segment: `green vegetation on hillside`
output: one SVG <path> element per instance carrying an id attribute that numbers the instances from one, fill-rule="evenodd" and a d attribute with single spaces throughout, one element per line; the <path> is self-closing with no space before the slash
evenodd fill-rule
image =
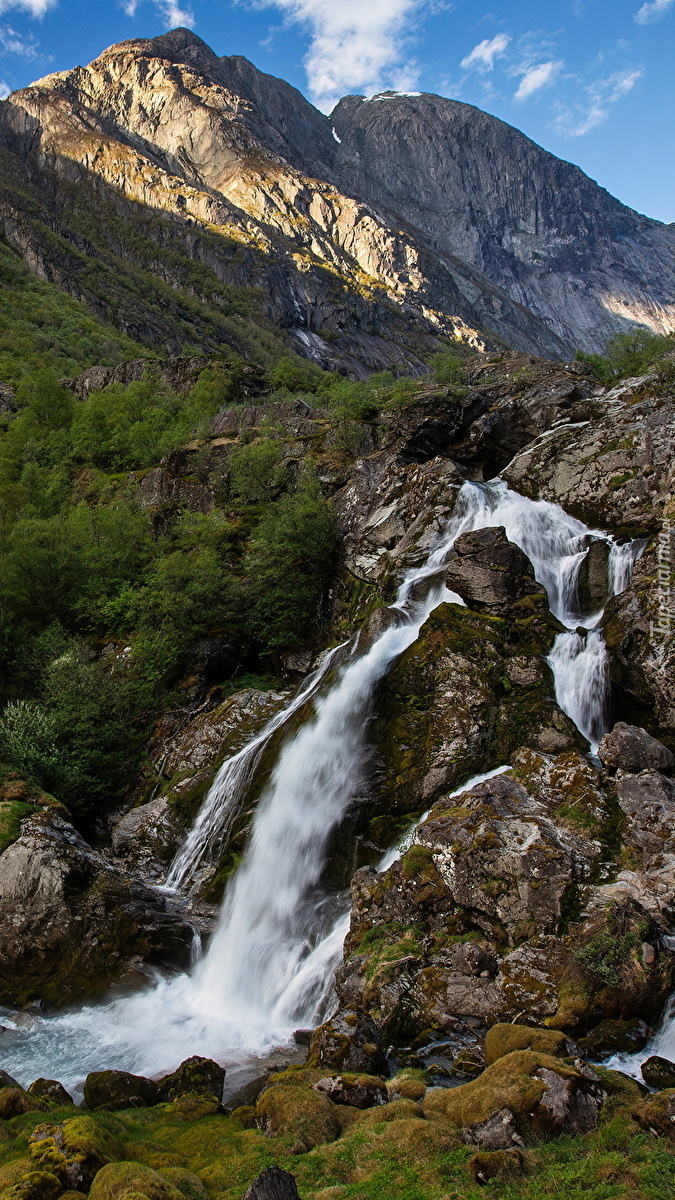
<path id="1" fill-rule="evenodd" d="M 675 335 L 656 335 L 643 327 L 615 335 L 608 340 L 604 355 L 578 352 L 576 358 L 589 364 L 597 378 L 604 382 L 638 376 L 659 368 L 659 361 L 665 355 L 675 350 Z"/>

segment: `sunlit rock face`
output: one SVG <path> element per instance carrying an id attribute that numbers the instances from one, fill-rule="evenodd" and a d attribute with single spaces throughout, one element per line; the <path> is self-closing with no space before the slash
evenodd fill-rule
<path id="1" fill-rule="evenodd" d="M 422 368 L 419 358 L 439 334 L 459 336 L 476 345 L 499 338 L 515 349 L 561 359 L 577 348 L 601 350 L 608 336 L 636 322 L 664 331 L 675 323 L 675 239 L 671 229 L 626 209 L 576 168 L 553 157 L 506 124 L 469 106 L 432 95 L 343 98 L 330 118 L 313 108 L 296 89 L 236 56 L 219 58 L 193 32 L 177 30 L 154 39 L 126 41 L 110 48 L 88 66 L 47 76 L 0 105 L 0 142 L 17 156 L 33 187 L 44 193 L 59 229 L 72 244 L 71 215 L 59 194 L 64 179 L 94 190 L 90 208 L 99 224 L 110 220 L 109 203 L 138 202 L 179 227 L 187 255 L 205 265 L 225 284 L 258 286 L 265 292 L 267 317 L 278 326 L 292 330 L 301 353 L 355 374 L 384 367 Z M 5 234 L 40 273 L 73 287 L 66 267 L 56 270 L 12 199 L 2 210 Z M 166 281 L 167 266 L 150 265 Z"/>

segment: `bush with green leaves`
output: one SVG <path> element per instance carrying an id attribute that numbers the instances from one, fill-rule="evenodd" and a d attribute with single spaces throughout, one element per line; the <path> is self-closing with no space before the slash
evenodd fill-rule
<path id="1" fill-rule="evenodd" d="M 585 362 L 591 367 L 596 377 L 603 381 L 622 378 L 639 376 L 653 370 L 662 356 L 675 349 L 675 335 L 658 335 L 645 328 L 637 328 L 625 333 L 618 333 L 608 340 L 604 356 L 580 351 L 576 355 L 577 360 Z"/>

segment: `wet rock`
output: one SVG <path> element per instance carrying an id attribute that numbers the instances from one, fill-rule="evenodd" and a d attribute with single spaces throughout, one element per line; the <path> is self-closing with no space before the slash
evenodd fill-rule
<path id="1" fill-rule="evenodd" d="M 485 1062 L 488 1067 L 507 1054 L 521 1050 L 528 1050 L 545 1054 L 554 1057 L 568 1057 L 576 1048 L 562 1032 L 509 1023 L 499 1023 L 488 1030 L 485 1040 Z"/>
<path id="2" fill-rule="evenodd" d="M 612 683 L 622 697 L 622 713 L 638 727 L 647 727 L 670 746 L 675 748 L 675 703 L 671 683 L 675 669 L 675 644 L 669 634 L 672 621 L 671 603 L 659 580 L 660 556 L 666 564 L 673 560 L 670 530 L 673 524 L 673 513 L 667 508 L 664 518 L 666 531 L 654 543 L 650 543 L 636 564 L 631 582 L 626 589 L 608 602 L 601 623 L 610 656 Z"/>
<path id="3" fill-rule="evenodd" d="M 167 864 L 172 860 L 185 835 L 185 826 L 176 810 L 165 796 L 159 796 L 149 802 L 133 808 L 114 824 L 111 830 L 112 845 L 116 858 L 122 862 L 126 868 L 141 874 L 147 879 L 160 879 L 164 876 Z"/>
<path id="4" fill-rule="evenodd" d="M 352 1074 L 345 1074 L 323 1078 L 313 1085 L 315 1090 L 320 1091 L 326 1095 L 336 1104 L 345 1104 L 360 1109 L 366 1109 L 385 1104 L 388 1099 L 387 1085 L 380 1079 L 372 1076 Z"/>
<path id="5" fill-rule="evenodd" d="M 582 427 L 573 423 L 554 430 L 518 454 L 501 473 L 512 487 L 528 496 L 553 501 L 590 525 L 630 536 L 641 535 L 658 527 L 666 498 L 671 491 L 672 463 L 672 425 L 675 402 L 653 377 L 646 376 L 632 380 L 624 380 L 595 401 L 589 401 L 589 411 Z"/>
<path id="6" fill-rule="evenodd" d="M 222 1098 L 226 1074 L 225 1069 L 212 1060 L 198 1056 L 193 1056 L 180 1064 L 176 1071 L 159 1079 L 156 1084 L 158 1100 L 162 1102 L 172 1101 L 185 1093 L 197 1093 L 216 1097 L 219 1102 Z"/>
<path id="7" fill-rule="evenodd" d="M 304 1153 L 319 1145 L 334 1141 L 340 1136 L 340 1126 L 334 1106 L 327 1096 L 310 1088 L 290 1086 L 272 1086 L 262 1093 L 256 1104 L 256 1127 L 269 1137 L 290 1136 L 293 1140 L 292 1153 Z"/>
<path id="8" fill-rule="evenodd" d="M 98 1172 L 93 1181 L 90 1192 L 90 1200 L 117 1200 L 125 1195 L 143 1196 L 148 1200 L 181 1200 L 182 1194 L 168 1179 L 150 1167 L 138 1162 L 121 1162 L 107 1164 Z"/>
<path id="9" fill-rule="evenodd" d="M 621 722 L 617 722 L 611 731 L 603 737 L 598 748 L 598 756 L 605 767 L 611 770 L 620 770 L 633 774 L 637 774 L 644 770 L 649 770 L 670 773 L 675 765 L 675 758 L 670 750 L 640 727 Z"/>
<path id="10" fill-rule="evenodd" d="M 43 1078 L 38 1078 L 28 1088 L 29 1093 L 36 1096 L 41 1099 L 54 1102 L 63 1105 L 70 1105 L 74 1104 L 74 1100 L 60 1082 Z"/>
<path id="11" fill-rule="evenodd" d="M 0 1088 L 20 1088 L 20 1084 L 8 1073 L 0 1069 Z"/>
<path id="12" fill-rule="evenodd" d="M 525 1160 L 522 1152 L 517 1148 L 489 1152 L 480 1152 L 472 1156 L 467 1165 L 469 1173 L 474 1181 L 483 1186 L 493 1179 L 505 1181 L 522 1176 L 525 1170 Z"/>
<path id="13" fill-rule="evenodd" d="M 449 589 L 458 593 L 471 608 L 501 616 L 525 606 L 528 615 L 537 610 L 544 613 L 548 611 L 548 602 L 545 588 L 535 580 L 533 568 L 528 558 L 519 547 L 509 541 L 503 528 L 488 528 L 464 534 L 457 539 L 448 559 L 445 570 L 445 580 Z"/>
<path id="14" fill-rule="evenodd" d="M 21 1004 L 38 996 L 58 1005 L 103 992 L 134 963 L 147 959 L 155 965 L 189 965 L 193 928 L 167 901 L 167 897 L 109 865 L 61 815 L 47 812 L 23 820 L 20 837 L 0 855 L 0 958 L 4 966 L 0 980 L 0 1003 Z"/>
<path id="15" fill-rule="evenodd" d="M 649 1057 L 641 1066 L 641 1072 L 645 1081 L 650 1087 L 660 1090 L 675 1088 L 675 1063 L 662 1057 L 654 1055 Z"/>
<path id="16" fill-rule="evenodd" d="M 374 1021 L 363 1011 L 346 1009 L 337 1013 L 313 1032 L 308 1057 L 308 1065 L 335 1068 L 341 1071 L 377 1074 L 386 1070 L 386 1060 L 381 1048 L 381 1035 Z"/>
<path id="17" fill-rule="evenodd" d="M 438 795 L 457 786 L 464 779 L 509 761 L 510 755 L 525 744 L 542 753 L 586 748 L 586 744 L 552 699 L 553 687 L 546 659 L 558 627 L 552 616 L 544 613 L 509 621 L 445 602 L 426 621 L 416 642 L 401 656 L 381 686 L 373 735 L 381 760 L 376 799 L 377 809 L 389 814 L 424 809 Z"/>
<path id="18" fill-rule="evenodd" d="M 275 1165 L 266 1168 L 251 1184 L 244 1195 L 243 1200 L 300 1200 L 294 1175 Z"/>
<path id="19" fill-rule="evenodd" d="M 591 541 L 586 554 L 581 564 L 577 577 L 577 604 L 580 617 L 601 611 L 608 599 L 609 575 L 609 543 L 604 539 L 596 538 Z"/>
<path id="20" fill-rule="evenodd" d="M 617 1053 L 636 1053 L 644 1048 L 651 1035 L 650 1027 L 638 1017 L 627 1021 L 617 1020 L 604 1020 L 577 1042 L 583 1055 L 592 1059 L 604 1057 Z"/>
<path id="21" fill-rule="evenodd" d="M 109 1070 L 88 1073 L 84 1085 L 84 1099 L 86 1107 L 93 1110 L 102 1109 L 106 1111 L 114 1111 L 126 1108 L 150 1107 L 158 1102 L 158 1088 L 156 1083 L 152 1080 L 123 1071 L 115 1070 Z"/>
<path id="22" fill-rule="evenodd" d="M 580 1070 L 547 1055 L 530 1051 L 516 1051 L 499 1059 L 474 1081 L 449 1089 L 430 1089 L 424 1098 L 423 1107 L 426 1115 L 441 1117 L 464 1131 L 465 1139 L 486 1149 L 506 1149 L 517 1139 L 529 1133 L 552 1135 L 587 1133 L 596 1127 L 605 1094 L 596 1075 L 588 1068 Z"/>

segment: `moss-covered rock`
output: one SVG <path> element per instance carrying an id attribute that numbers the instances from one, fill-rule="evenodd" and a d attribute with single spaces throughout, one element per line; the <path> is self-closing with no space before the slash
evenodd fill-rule
<path id="1" fill-rule="evenodd" d="M 81 1115 L 59 1124 L 43 1123 L 34 1128 L 29 1139 L 29 1149 L 32 1159 L 46 1169 L 52 1171 L 61 1179 L 65 1188 L 87 1191 L 98 1171 L 105 1165 L 123 1158 L 123 1151 L 117 1137 L 91 1116 Z"/>
<path id="2" fill-rule="evenodd" d="M 270 1137 L 291 1137 L 293 1145 L 293 1153 L 303 1153 L 319 1145 L 333 1141 L 340 1136 L 340 1126 L 335 1111 L 335 1107 L 327 1096 L 310 1088 L 287 1086 L 268 1088 L 260 1097 L 256 1106 L 256 1124 L 258 1129 Z"/>
<path id="3" fill-rule="evenodd" d="M 322 1078 L 314 1084 L 314 1089 L 328 1096 L 335 1104 L 352 1106 L 359 1109 L 366 1109 L 386 1104 L 387 1100 L 387 1087 L 383 1080 L 374 1076 L 354 1074 L 344 1074 Z"/>
<path id="4" fill-rule="evenodd" d="M 47 1105 L 37 1097 L 30 1094 L 22 1089 L 14 1087 L 2 1087 L 0 1091 L 0 1118 L 9 1119 L 33 1111 L 37 1112 L 46 1110 Z"/>
<path id="5" fill-rule="evenodd" d="M 61 1181 L 53 1174 L 47 1171 L 29 1171 L 2 1194 L 3 1200 L 56 1200 L 63 1191 Z"/>
<path id="6" fill-rule="evenodd" d="M 29 1085 L 28 1092 L 32 1095 L 34 1095 L 41 1099 L 63 1105 L 70 1105 L 75 1104 L 71 1096 L 59 1081 L 39 1078 Z"/>
<path id="7" fill-rule="evenodd" d="M 105 1165 L 96 1175 L 91 1186 L 90 1195 L 91 1200 L 117 1200 L 132 1193 L 143 1197 L 147 1200 L 181 1200 L 183 1193 L 166 1177 L 144 1164 L 131 1161 L 122 1161 Z"/>
<path id="8" fill-rule="evenodd" d="M 375 1075 L 381 1070 L 386 1070 L 386 1061 L 381 1048 L 381 1035 L 373 1020 L 363 1011 L 347 1009 L 337 1013 L 329 1020 L 315 1030 L 311 1040 L 307 1066 L 325 1066 L 348 1072 L 361 1072 Z"/>
<path id="9" fill-rule="evenodd" d="M 485 1185 L 492 1180 L 506 1181 L 523 1176 L 525 1167 L 525 1159 L 523 1153 L 517 1147 L 509 1150 L 501 1150 L 489 1152 L 480 1152 L 472 1156 L 467 1164 L 468 1171 L 472 1179 L 480 1185 Z"/>
<path id="10" fill-rule="evenodd" d="M 675 1088 L 675 1063 L 663 1057 L 652 1055 L 644 1061 L 641 1068 L 641 1072 L 646 1084 L 655 1089 L 662 1091 Z"/>
<path id="11" fill-rule="evenodd" d="M 675 1138 L 675 1089 L 667 1089 L 653 1094 L 636 1103 L 631 1110 L 632 1117 L 642 1128 L 658 1135 L 670 1138 Z"/>
<path id="12" fill-rule="evenodd" d="M 99 1109 L 114 1111 L 126 1108 L 147 1107 L 158 1103 L 158 1088 L 156 1083 L 144 1077 L 134 1075 L 128 1072 L 116 1070 L 90 1072 L 84 1083 L 84 1098 L 87 1108 L 94 1110 Z"/>
<path id="13" fill-rule="evenodd" d="M 159 1101 L 171 1101 L 185 1093 L 192 1093 L 215 1096 L 219 1101 L 222 1099 L 226 1070 L 213 1060 L 198 1056 L 194 1056 L 182 1062 L 174 1072 L 157 1080 L 157 1093 Z"/>
<path id="14" fill-rule="evenodd" d="M 566 1057 L 570 1052 L 569 1040 L 562 1032 L 516 1024 L 500 1023 L 488 1030 L 485 1040 L 485 1062 L 488 1067 L 504 1056 L 518 1050 L 529 1050 L 555 1057 Z"/>
<path id="15" fill-rule="evenodd" d="M 635 1053 L 643 1049 L 650 1038 L 650 1028 L 642 1019 L 636 1017 L 629 1020 L 604 1020 L 578 1041 L 579 1048 L 586 1057 L 595 1059 L 617 1053 Z"/>
<path id="16" fill-rule="evenodd" d="M 508 1113 L 519 1135 L 538 1134 L 584 1133 L 596 1127 L 604 1096 L 603 1090 L 593 1073 L 584 1073 L 553 1056 L 521 1049 L 499 1059 L 474 1081 L 451 1089 L 430 1089 L 424 1098 L 423 1109 L 427 1116 L 441 1117 L 470 1136 L 466 1140 L 484 1142 L 482 1128 L 503 1113 Z M 489 1149 L 509 1148 L 513 1141 L 509 1119 L 503 1119 L 505 1139 L 500 1147 L 493 1139 Z"/>
<path id="17" fill-rule="evenodd" d="M 205 1117 L 214 1115 L 223 1110 L 220 1102 L 214 1095 L 203 1095 L 188 1092 L 180 1095 L 171 1103 L 170 1108 L 171 1113 L 185 1120 L 195 1121 Z"/>

